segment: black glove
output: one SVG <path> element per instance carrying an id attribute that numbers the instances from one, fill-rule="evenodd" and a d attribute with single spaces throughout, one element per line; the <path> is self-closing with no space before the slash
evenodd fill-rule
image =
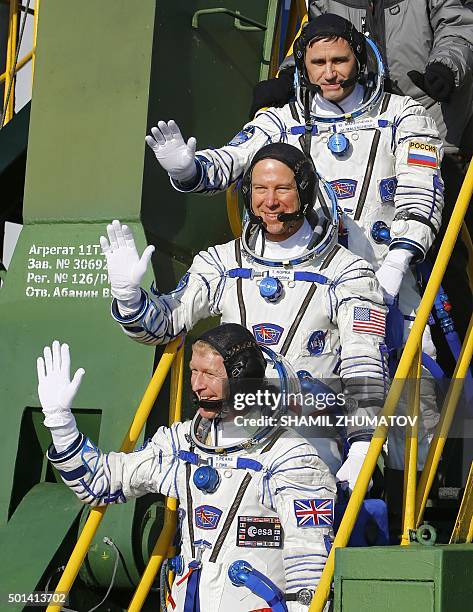
<path id="1" fill-rule="evenodd" d="M 426 93 L 433 99 L 440 102 L 444 102 L 448 100 L 455 87 L 455 79 L 453 71 L 443 63 L 438 62 L 434 62 L 426 66 L 425 74 L 415 71 L 411 71 L 407 73 L 412 82 Z"/>
<path id="2" fill-rule="evenodd" d="M 257 83 L 253 90 L 253 99 L 249 114 L 251 120 L 259 109 L 270 106 L 281 107 L 287 103 L 294 94 L 293 77 L 294 79 L 294 68 L 292 68 L 281 71 L 279 77 L 266 80 Z"/>

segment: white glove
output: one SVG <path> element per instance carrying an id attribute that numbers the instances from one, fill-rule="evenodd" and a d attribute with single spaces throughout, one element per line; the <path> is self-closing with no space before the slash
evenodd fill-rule
<path id="1" fill-rule="evenodd" d="M 191 181 L 196 175 L 197 171 L 195 163 L 196 139 L 192 137 L 185 143 L 179 128 L 173 119 L 167 123 L 164 121 L 159 121 L 158 126 L 151 129 L 152 136 L 146 136 L 145 140 L 153 151 L 159 163 L 170 176 L 177 181 L 183 183 Z"/>
<path id="2" fill-rule="evenodd" d="M 346 460 L 338 471 L 336 477 L 339 482 L 347 482 L 351 492 L 354 487 L 368 450 L 370 442 L 364 441 L 354 441 L 351 445 Z M 370 480 L 368 491 L 372 486 L 372 480 Z"/>
<path id="3" fill-rule="evenodd" d="M 386 256 L 383 263 L 375 274 L 383 291 L 385 302 L 389 305 L 394 302 L 394 298 L 398 295 L 403 278 L 409 266 L 409 263 L 412 258 L 412 253 L 404 249 L 392 249 Z"/>
<path id="4" fill-rule="evenodd" d="M 123 225 L 117 220 L 107 226 L 108 240 L 103 236 L 100 237 L 100 244 L 106 260 L 112 295 L 130 309 L 136 309 L 141 298 L 140 284 L 145 273 L 155 247 L 151 245 L 146 247 L 140 259 L 137 251 L 132 233 L 127 225 Z"/>
<path id="5" fill-rule="evenodd" d="M 85 370 L 81 367 L 76 371 L 72 380 L 70 380 L 70 359 L 69 348 L 67 344 L 61 344 L 56 339 L 51 347 L 46 346 L 43 353 L 44 357 L 37 358 L 38 390 L 38 394 L 45 418 L 44 424 L 48 427 L 54 427 L 68 425 L 73 417 L 71 411 L 72 402 L 80 385 Z"/>

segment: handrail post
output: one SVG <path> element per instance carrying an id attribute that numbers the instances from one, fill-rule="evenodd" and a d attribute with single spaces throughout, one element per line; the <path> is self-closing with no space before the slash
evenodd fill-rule
<path id="1" fill-rule="evenodd" d="M 438 465 L 439 463 L 462 390 L 464 381 L 472 358 L 473 350 L 473 315 L 472 315 L 468 329 L 455 370 L 452 377 L 446 397 L 444 401 L 439 421 L 436 428 L 433 439 L 430 445 L 426 460 L 419 482 L 416 499 L 416 526 L 418 527 L 422 520 L 428 496 L 430 492 Z"/>
<path id="2" fill-rule="evenodd" d="M 409 532 L 415 528 L 415 505 L 417 470 L 418 444 L 418 425 L 420 402 L 421 360 L 421 356 L 422 350 L 420 345 L 410 371 L 408 402 L 408 414 L 416 419 L 414 424 L 406 428 L 405 441 L 404 483 L 402 534 L 401 545 L 408 545 L 410 542 Z"/>
<path id="3" fill-rule="evenodd" d="M 32 70 L 32 85 L 34 81 L 35 65 L 36 60 L 37 42 L 37 36 L 38 26 L 39 14 L 40 0 L 36 0 L 36 3 L 34 13 L 34 23 L 33 46 Z"/>
<path id="4" fill-rule="evenodd" d="M 176 527 L 177 500 L 175 498 L 165 497 L 164 521 L 163 527 L 151 554 L 147 565 L 136 588 L 132 599 L 128 608 L 128 612 L 139 612 L 143 605 L 150 590 L 156 575 L 159 570 L 164 559 L 167 558 L 168 553 Z M 171 370 L 171 382 L 169 412 L 169 425 L 181 420 L 182 416 L 183 367 L 184 347 L 180 346 Z"/>

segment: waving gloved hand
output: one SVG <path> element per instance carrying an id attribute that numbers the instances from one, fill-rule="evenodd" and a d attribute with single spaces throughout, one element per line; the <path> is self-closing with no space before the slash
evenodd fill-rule
<path id="1" fill-rule="evenodd" d="M 392 249 L 386 256 L 383 263 L 375 274 L 383 291 L 385 302 L 389 305 L 394 302 L 394 298 L 398 295 L 403 278 L 409 266 L 409 263 L 412 258 L 412 253 L 404 249 Z"/>
<path id="2" fill-rule="evenodd" d="M 362 466 L 368 450 L 370 442 L 364 441 L 353 441 L 350 446 L 346 460 L 338 471 L 336 477 L 339 482 L 347 482 L 351 492 L 354 487 Z M 368 491 L 372 486 L 372 480 L 370 480 Z"/>
<path id="3" fill-rule="evenodd" d="M 250 121 L 259 109 L 270 106 L 281 107 L 287 103 L 294 94 L 294 68 L 290 68 L 281 71 L 277 78 L 270 79 L 261 81 L 257 83 L 253 90 L 253 97 L 250 112 Z"/>
<path id="4" fill-rule="evenodd" d="M 407 73 L 409 77 L 415 85 L 426 93 L 433 99 L 440 102 L 444 102 L 448 100 L 454 89 L 455 85 L 455 77 L 453 71 L 446 65 L 440 62 L 433 62 L 427 65 L 424 75 L 415 70 Z"/>
<path id="5" fill-rule="evenodd" d="M 44 423 L 48 428 L 70 426 L 72 418 L 75 427 L 75 421 L 71 411 L 72 402 L 80 385 L 85 370 L 81 367 L 76 371 L 71 382 L 70 375 L 70 359 L 69 348 L 67 344 L 60 345 L 59 341 L 55 340 L 51 347 L 45 346 L 43 356 L 37 359 L 38 389 L 38 394 L 45 418 Z"/>
<path id="6" fill-rule="evenodd" d="M 196 176 L 197 172 L 195 161 L 196 139 L 192 136 L 186 143 L 183 138 L 179 128 L 173 119 L 167 123 L 164 121 L 159 121 L 158 126 L 151 129 L 152 136 L 146 136 L 145 140 L 153 151 L 159 163 L 170 176 L 177 181 L 185 183 L 190 181 Z"/>
<path id="7" fill-rule="evenodd" d="M 118 301 L 130 308 L 136 307 L 141 299 L 140 284 L 145 273 L 155 247 L 151 245 L 146 247 L 140 259 L 137 251 L 132 232 L 127 225 L 122 225 L 118 220 L 114 220 L 107 228 L 108 240 L 103 236 L 100 237 L 100 244 L 107 261 L 107 266 L 111 287 L 111 293 Z"/>

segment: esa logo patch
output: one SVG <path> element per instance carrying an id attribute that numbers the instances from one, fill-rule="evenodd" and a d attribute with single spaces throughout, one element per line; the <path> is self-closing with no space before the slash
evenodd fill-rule
<path id="1" fill-rule="evenodd" d="M 194 512 L 195 519 L 195 523 L 198 528 L 203 529 L 211 530 L 216 529 L 223 511 L 216 507 L 208 505 L 202 505 L 194 509 L 196 510 Z"/>
<path id="2" fill-rule="evenodd" d="M 325 346 L 327 331 L 320 330 L 316 330 L 310 335 L 307 346 L 310 355 L 314 356 L 319 355 L 323 352 Z"/>
<path id="3" fill-rule="evenodd" d="M 381 202 L 393 201 L 396 190 L 397 185 L 397 181 L 396 177 L 386 178 L 381 180 L 379 184 L 379 191 Z"/>
<path id="4" fill-rule="evenodd" d="M 254 126 L 250 125 L 245 128 L 233 137 L 233 138 L 228 144 L 231 146 L 238 146 L 249 140 L 254 134 L 255 130 Z"/>
<path id="5" fill-rule="evenodd" d="M 237 542 L 236 545 L 240 547 L 267 547 L 280 548 L 282 545 L 282 531 L 279 517 L 266 517 L 238 516 Z"/>
<path id="6" fill-rule="evenodd" d="M 329 183 L 332 187 L 338 199 L 345 199 L 354 198 L 356 190 L 358 181 L 351 179 L 336 179 Z"/>
<path id="7" fill-rule="evenodd" d="M 253 333 L 258 344 L 271 345 L 276 345 L 279 341 L 284 330 L 285 329 L 275 324 L 267 323 L 261 323 L 253 326 Z"/>

